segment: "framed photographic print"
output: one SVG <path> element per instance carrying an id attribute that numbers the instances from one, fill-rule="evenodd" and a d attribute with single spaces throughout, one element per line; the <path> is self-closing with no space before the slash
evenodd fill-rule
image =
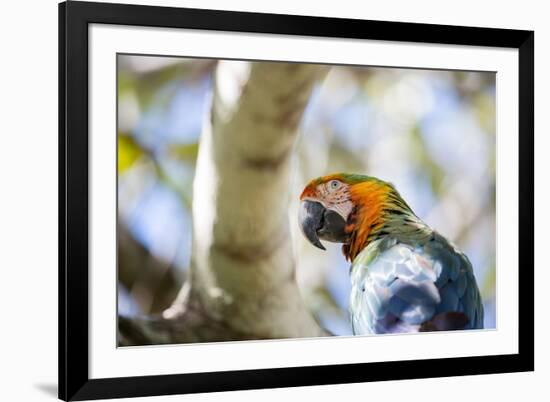
<path id="1" fill-rule="evenodd" d="M 59 5 L 60 240 L 59 283 L 59 398 L 77 400 L 525 371 L 534 370 L 533 325 L 533 198 L 534 32 L 526 31 L 68 1 Z"/>

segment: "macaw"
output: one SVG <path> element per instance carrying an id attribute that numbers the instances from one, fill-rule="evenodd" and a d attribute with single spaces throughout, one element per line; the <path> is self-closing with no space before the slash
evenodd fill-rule
<path id="1" fill-rule="evenodd" d="M 350 313 L 353 334 L 374 334 L 469 329 L 483 328 L 483 306 L 470 260 L 450 242 L 417 217 L 392 184 L 370 176 L 339 173 L 318 178 L 309 182 L 300 196 L 299 223 L 304 236 L 316 247 L 326 250 L 320 240 L 341 243 L 344 256 L 351 263 L 350 276 L 351 280 Z"/>

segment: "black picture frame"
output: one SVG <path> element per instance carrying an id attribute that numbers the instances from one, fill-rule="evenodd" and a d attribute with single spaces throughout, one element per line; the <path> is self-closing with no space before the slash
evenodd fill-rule
<path id="1" fill-rule="evenodd" d="M 534 31 L 329 18 L 130 5 L 70 1 L 59 5 L 59 399 L 78 400 L 282 387 L 420 378 L 528 371 L 534 370 L 534 49 Z M 519 234 L 519 315 L 518 354 L 319 366 L 99 379 L 89 379 L 88 269 L 88 26 L 92 23 L 294 35 L 514 48 L 519 50 Z"/>

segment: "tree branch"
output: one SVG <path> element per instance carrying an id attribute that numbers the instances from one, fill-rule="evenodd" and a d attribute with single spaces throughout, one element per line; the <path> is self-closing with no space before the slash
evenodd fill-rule
<path id="1" fill-rule="evenodd" d="M 182 282 L 182 278 L 178 278 L 174 272 L 174 268 L 170 262 L 163 261 L 153 255 L 140 243 L 132 235 L 125 224 L 119 221 L 118 226 L 118 279 L 126 289 L 135 296 L 134 298 L 142 311 L 148 314 L 161 312 L 171 304 L 177 294 Z"/>
<path id="2" fill-rule="evenodd" d="M 299 123 L 314 85 L 327 72 L 324 66 L 281 63 L 222 62 L 217 66 L 210 122 L 204 126 L 199 149 L 193 195 L 193 247 L 190 282 L 184 287 L 170 309 L 166 310 L 161 318 L 133 321 L 121 319 L 121 340 L 123 344 L 142 344 L 146 338 L 154 343 L 325 336 L 303 303 L 295 279 L 295 265 L 288 220 L 290 156 Z M 141 338 L 126 336 L 133 331 L 148 334 Z"/>

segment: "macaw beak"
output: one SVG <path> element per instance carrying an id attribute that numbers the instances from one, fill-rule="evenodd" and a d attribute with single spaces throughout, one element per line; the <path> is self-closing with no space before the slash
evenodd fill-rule
<path id="1" fill-rule="evenodd" d="M 321 203 L 315 201 L 305 200 L 301 202 L 299 212 L 299 224 L 303 234 L 309 241 L 313 245 L 325 251 L 325 248 L 319 239 L 333 242 L 342 243 L 347 243 L 349 239 L 345 231 L 346 222 L 341 215 L 334 211 L 325 208 Z"/>

